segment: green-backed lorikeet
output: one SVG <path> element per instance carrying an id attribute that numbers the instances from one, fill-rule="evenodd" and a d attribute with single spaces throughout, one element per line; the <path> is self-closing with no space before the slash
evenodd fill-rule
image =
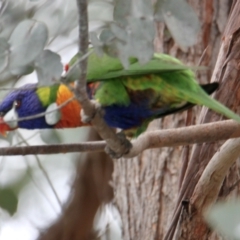
<path id="1" fill-rule="evenodd" d="M 124 69 L 121 63 L 118 59 L 107 56 L 99 57 L 94 53 L 89 56 L 87 78 L 88 82 L 87 89 L 90 98 L 98 101 L 104 111 L 104 118 L 107 124 L 111 127 L 123 129 L 127 135 L 137 136 L 146 129 L 148 123 L 154 119 L 162 117 L 189 108 L 195 104 L 204 105 L 228 117 L 240 122 L 240 117 L 218 102 L 207 95 L 215 91 L 218 85 L 217 83 L 213 83 L 200 86 L 195 80 L 195 76 L 192 70 L 185 66 L 178 60 L 168 55 L 162 54 L 155 54 L 152 60 L 143 66 L 135 59 L 130 60 L 128 69 Z M 81 120 L 80 113 L 81 107 L 76 98 L 60 109 L 57 109 L 58 117 L 53 120 L 48 118 L 48 114 L 34 119 L 27 119 L 17 122 L 7 122 L 8 120 L 31 116 L 48 111 L 51 106 L 59 106 L 67 100 L 73 97 L 73 93 L 64 84 L 56 84 L 56 85 L 45 87 L 38 87 L 35 85 L 28 85 L 9 93 L 0 105 L 0 132 L 4 133 L 17 128 L 33 129 L 56 128 L 73 128 L 85 125 Z"/>

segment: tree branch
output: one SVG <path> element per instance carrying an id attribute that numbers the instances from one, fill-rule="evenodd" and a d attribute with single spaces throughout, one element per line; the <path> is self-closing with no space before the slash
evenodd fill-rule
<path id="1" fill-rule="evenodd" d="M 216 152 L 205 169 L 195 188 L 193 195 L 191 199 L 191 203 L 199 210 L 205 209 L 209 207 L 210 205 L 214 204 L 219 194 L 219 192 L 225 177 L 232 164 L 236 161 L 240 154 L 240 138 L 235 139 L 231 139 L 227 141 L 221 146 L 220 150 Z"/>
<path id="2" fill-rule="evenodd" d="M 91 142 L 74 144 L 66 144 L 46 145 L 36 145 L 32 146 L 16 147 L 8 147 L 0 148 L 0 156 L 6 156 L 21 155 L 25 155 L 46 154 L 55 154 L 77 152 L 96 152 L 103 151 L 106 145 L 107 144 L 103 141 L 95 141 Z"/>
<path id="3" fill-rule="evenodd" d="M 240 124 L 232 120 L 227 120 L 225 121 L 215 122 L 193 126 L 185 127 L 174 129 L 170 129 L 146 132 L 136 139 L 131 142 L 133 146 L 129 154 L 123 156 L 126 158 L 131 158 L 138 155 L 144 150 L 153 148 L 168 147 L 173 147 L 186 145 L 198 143 L 199 144 L 207 142 L 213 142 L 222 140 L 226 140 L 230 138 L 236 138 L 240 137 Z M 72 152 L 104 151 L 106 145 L 105 141 L 96 141 L 94 142 L 90 142 L 74 144 L 43 145 L 32 146 L 22 147 L 10 147 L 0 148 L 0 155 L 3 156 L 18 155 L 41 154 L 52 154 Z"/>
<path id="4" fill-rule="evenodd" d="M 80 103 L 84 112 L 87 116 L 92 117 L 91 123 L 96 130 L 103 139 L 106 140 L 107 145 L 117 154 L 122 155 L 129 151 L 129 147 L 123 144 L 122 142 L 115 133 L 105 122 L 100 112 L 92 102 L 88 98 L 86 87 L 87 63 L 87 58 L 83 58 L 79 63 L 81 73 L 74 92 L 76 97 Z M 87 0 L 77 0 L 78 11 L 79 21 L 79 49 L 80 57 L 86 55 L 88 50 L 88 21 L 87 4 Z"/>

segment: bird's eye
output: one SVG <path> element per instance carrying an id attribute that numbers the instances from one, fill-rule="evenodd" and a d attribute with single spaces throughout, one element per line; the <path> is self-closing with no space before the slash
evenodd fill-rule
<path id="1" fill-rule="evenodd" d="M 19 108 L 21 105 L 21 101 L 20 100 L 16 100 L 15 102 L 14 100 L 14 106 L 15 108 Z"/>

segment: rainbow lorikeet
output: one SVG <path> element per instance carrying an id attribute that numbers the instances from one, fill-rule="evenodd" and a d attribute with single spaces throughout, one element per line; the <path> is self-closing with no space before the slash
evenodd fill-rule
<path id="1" fill-rule="evenodd" d="M 88 82 L 87 89 L 90 98 L 96 100 L 101 106 L 104 112 L 104 119 L 109 126 L 123 129 L 127 135 L 136 137 L 145 130 L 149 122 L 155 119 L 189 108 L 195 104 L 204 105 L 228 117 L 240 122 L 240 117 L 218 102 L 207 95 L 215 91 L 218 85 L 217 83 L 213 83 L 200 86 L 195 80 L 195 76 L 192 70 L 182 64 L 179 60 L 164 54 L 155 54 L 152 60 L 143 66 L 135 59 L 130 60 L 128 69 L 124 69 L 119 60 L 108 56 L 98 57 L 95 53 L 89 56 L 87 78 Z M 33 129 L 56 128 L 73 128 L 88 125 L 81 121 L 80 113 L 81 107 L 77 100 L 73 99 L 60 109 L 56 107 L 73 97 L 73 93 L 64 84 L 56 84 L 52 86 L 42 87 L 38 87 L 30 84 L 23 87 L 8 94 L 0 105 L 0 132 L 4 134 L 5 132 L 18 128 Z M 53 118 L 48 117 L 49 114 L 32 119 L 26 119 L 27 117 L 48 111 L 51 109 L 56 109 L 50 114 L 54 114 Z M 8 121 L 17 119 L 19 118 L 26 118 L 21 121 Z"/>

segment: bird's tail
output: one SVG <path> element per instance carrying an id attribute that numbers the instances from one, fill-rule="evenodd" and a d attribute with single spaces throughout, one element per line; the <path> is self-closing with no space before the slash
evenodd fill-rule
<path id="1" fill-rule="evenodd" d="M 219 84 L 220 83 L 214 82 L 213 83 L 205 84 L 201 85 L 201 86 L 205 92 L 209 94 L 209 95 L 213 93 L 218 88 Z"/>
<path id="2" fill-rule="evenodd" d="M 196 105 L 187 101 L 186 103 L 181 106 L 180 106 L 173 108 L 167 108 L 163 110 L 162 108 L 161 112 L 156 116 L 158 117 L 162 117 L 179 112 L 185 111 L 186 110 Z M 214 82 L 212 83 L 210 83 L 201 85 L 202 89 L 208 94 L 210 95 L 211 94 L 218 88 L 219 84 L 220 83 Z"/>

